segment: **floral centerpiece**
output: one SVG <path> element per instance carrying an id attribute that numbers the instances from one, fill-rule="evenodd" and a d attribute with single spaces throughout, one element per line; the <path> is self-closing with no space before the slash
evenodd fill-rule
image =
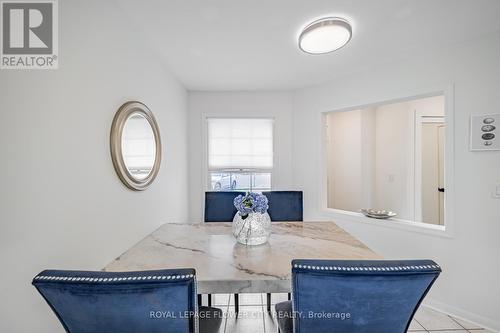
<path id="1" fill-rule="evenodd" d="M 267 211 L 269 207 L 267 197 L 261 194 L 248 192 L 245 196 L 240 195 L 234 199 L 234 205 L 238 211 L 234 216 L 232 228 L 233 228 L 233 234 L 236 238 L 238 242 L 247 245 L 259 245 L 267 242 L 271 232 L 271 220 Z"/>

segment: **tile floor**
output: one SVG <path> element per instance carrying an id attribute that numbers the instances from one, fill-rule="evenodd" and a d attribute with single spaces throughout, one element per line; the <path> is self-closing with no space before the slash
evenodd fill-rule
<path id="1" fill-rule="evenodd" d="M 240 294 L 240 312 L 237 319 L 235 315 L 234 304 L 234 295 L 220 294 L 218 295 L 213 295 L 213 305 L 222 309 L 225 315 L 225 319 L 220 329 L 220 333 L 242 333 L 277 332 L 277 327 L 275 318 L 267 313 L 265 304 L 266 294 Z M 435 333 L 491 333 L 491 332 L 471 323 L 444 314 L 421 306 L 409 328 L 408 332 Z M 287 299 L 287 294 L 273 294 L 272 303 L 280 302 Z"/>

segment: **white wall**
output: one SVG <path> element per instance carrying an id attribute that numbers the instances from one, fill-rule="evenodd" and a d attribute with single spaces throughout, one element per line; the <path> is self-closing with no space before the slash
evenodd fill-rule
<path id="1" fill-rule="evenodd" d="M 395 211 L 400 219 L 414 219 L 410 212 L 410 208 L 413 204 L 412 200 L 410 201 L 409 181 L 410 173 L 410 165 L 413 165 L 413 159 L 410 153 L 414 145 L 412 126 L 413 113 L 408 103 L 396 103 L 377 107 L 375 119 L 375 149 L 376 153 L 374 179 L 375 184 L 374 189 L 374 204 L 376 208 Z"/>
<path id="2" fill-rule="evenodd" d="M 362 110 L 352 110 L 354 111 L 329 113 L 326 118 L 327 123 L 328 143 L 327 149 L 328 167 L 328 207 L 338 209 L 357 212 L 363 205 L 363 200 L 364 186 L 362 174 L 363 167 L 362 150 Z"/>
<path id="3" fill-rule="evenodd" d="M 194 92 L 189 95 L 189 114 L 186 120 L 186 91 L 164 67 L 128 20 L 121 20 L 116 6 L 102 1 L 60 1 L 60 69 L 55 71 L 0 71 L 0 264 L 2 268 L 0 288 L 0 332 L 63 332 L 45 303 L 30 284 L 31 278 L 43 268 L 99 269 L 133 243 L 166 221 L 185 221 L 189 219 L 202 220 L 204 165 L 203 116 L 272 116 L 276 118 L 276 158 L 275 187 L 304 189 L 305 219 L 327 219 L 332 217 L 320 211 L 320 112 L 408 96 L 415 92 L 455 84 L 455 163 L 456 181 L 455 234 L 451 239 L 355 222 L 338 221 L 342 226 L 388 258 L 433 258 L 443 266 L 444 272 L 428 299 L 440 308 L 500 330 L 498 297 L 500 293 L 498 255 L 500 248 L 500 200 L 490 197 L 495 185 L 500 183 L 500 152 L 469 152 L 468 147 L 469 114 L 497 112 L 500 86 L 500 36 L 491 36 L 478 42 L 364 72 L 292 94 L 284 92 L 254 93 L 214 93 Z M 109 154 L 109 128 L 115 111 L 123 102 L 132 99 L 144 101 L 155 114 L 159 123 L 164 147 L 161 171 L 151 188 L 144 192 L 132 192 L 121 184 L 114 172 Z"/>
<path id="4" fill-rule="evenodd" d="M 191 221 L 203 221 L 204 193 L 206 189 L 206 151 L 205 118 L 210 117 L 271 117 L 275 118 L 274 131 L 274 170 L 272 182 L 274 189 L 290 189 L 292 184 L 292 94 L 285 92 L 189 92 L 188 102 L 189 116 L 189 175 L 190 217 Z"/>
<path id="5" fill-rule="evenodd" d="M 148 233 L 167 221 L 187 221 L 187 93 L 165 68 L 125 19 L 121 19 L 116 6 L 104 1 L 60 1 L 60 69 L 53 71 L 0 71 L 0 245 L 0 296 L 0 332 L 63 332 L 61 325 L 30 283 L 35 274 L 46 268 L 98 270 Z M 143 192 L 133 192 L 122 185 L 114 171 L 109 151 L 109 131 L 114 114 L 122 102 L 138 99 L 148 105 L 157 118 L 163 142 L 163 160 L 158 177 L 149 189 Z"/>
<path id="6" fill-rule="evenodd" d="M 441 309 L 500 330 L 500 306 L 498 300 L 500 293 L 498 255 L 500 248 L 498 237 L 500 233 L 500 200 L 491 197 L 496 184 L 500 184 L 500 152 L 469 152 L 469 118 L 471 114 L 499 112 L 498 93 L 500 86 L 500 35 L 491 35 L 473 43 L 469 43 L 431 54 L 417 57 L 347 77 L 337 78 L 329 83 L 298 91 L 295 96 L 293 126 L 294 138 L 293 147 L 294 185 L 305 190 L 305 219 L 327 219 L 333 217 L 321 211 L 320 195 L 322 191 L 320 185 L 322 159 L 320 150 L 321 130 L 320 112 L 328 111 L 410 96 L 426 90 L 433 91 L 454 84 L 455 90 L 454 108 L 455 126 L 448 129 L 455 140 L 455 217 L 453 238 L 447 238 L 358 222 L 337 221 L 342 226 L 387 258 L 432 258 L 442 265 L 444 271 L 429 296 L 428 301 Z"/>

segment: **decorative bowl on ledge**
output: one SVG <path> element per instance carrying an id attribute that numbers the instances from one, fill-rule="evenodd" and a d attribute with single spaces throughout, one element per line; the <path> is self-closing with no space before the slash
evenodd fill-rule
<path id="1" fill-rule="evenodd" d="M 363 208 L 361 211 L 364 215 L 371 218 L 382 219 L 386 219 L 391 218 L 396 216 L 398 215 L 394 212 L 385 210 L 367 209 Z"/>
<path id="2" fill-rule="evenodd" d="M 247 193 L 245 196 L 241 195 L 234 199 L 234 204 L 238 211 L 233 218 L 232 231 L 238 243 L 251 246 L 263 244 L 267 242 L 271 233 L 271 220 L 269 214 L 267 213 L 268 205 L 268 200 L 264 195 L 256 193 Z"/>

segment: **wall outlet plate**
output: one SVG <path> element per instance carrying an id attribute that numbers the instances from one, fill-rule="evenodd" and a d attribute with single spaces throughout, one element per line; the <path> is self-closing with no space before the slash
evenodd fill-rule
<path id="1" fill-rule="evenodd" d="M 470 122 L 470 151 L 500 150 L 500 114 L 487 114 L 485 115 L 471 115 Z"/>

